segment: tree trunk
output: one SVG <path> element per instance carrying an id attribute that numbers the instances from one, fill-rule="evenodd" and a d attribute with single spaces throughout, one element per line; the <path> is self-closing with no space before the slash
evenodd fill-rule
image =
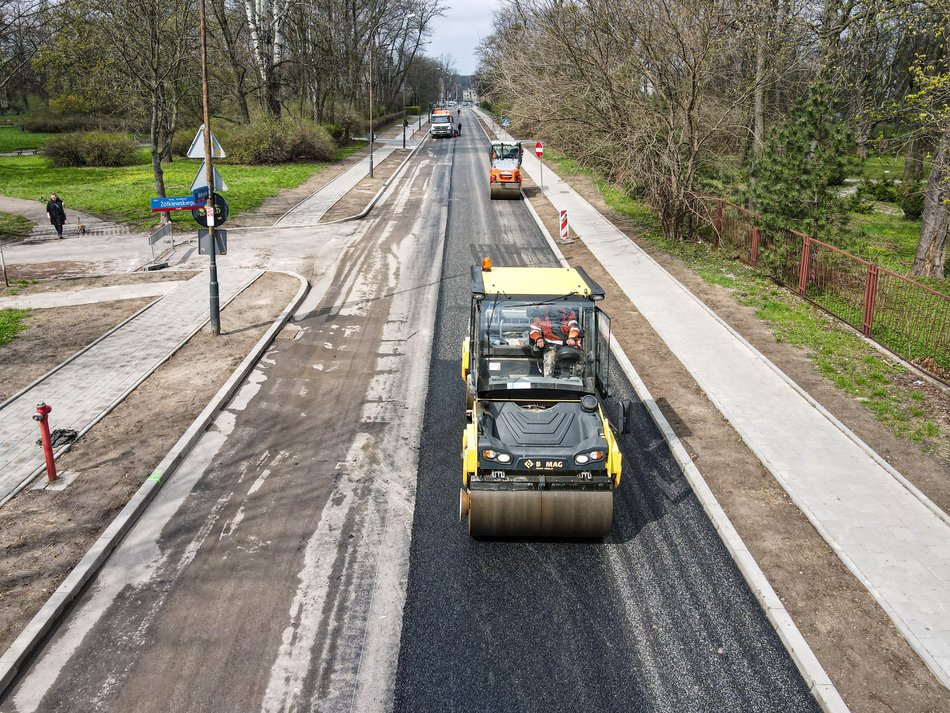
<path id="1" fill-rule="evenodd" d="M 764 30 L 760 30 L 757 40 L 756 53 L 755 81 L 753 105 L 753 146 L 754 158 L 757 160 L 761 159 L 764 153 L 765 122 L 764 117 L 765 71 L 765 43 Z"/>
<path id="2" fill-rule="evenodd" d="M 904 162 L 904 169 L 902 178 L 903 188 L 905 192 L 913 190 L 918 182 L 923 178 L 923 156 L 922 143 L 919 138 L 915 137 L 911 141 L 908 147 Z"/>
<path id="3" fill-rule="evenodd" d="M 944 267 L 947 256 L 948 233 L 950 235 L 950 173 L 947 169 L 946 163 L 950 157 L 950 130 L 942 135 L 938 148 L 933 157 L 924 197 L 921 234 L 911 274 L 915 275 L 941 278 L 945 277 Z"/>

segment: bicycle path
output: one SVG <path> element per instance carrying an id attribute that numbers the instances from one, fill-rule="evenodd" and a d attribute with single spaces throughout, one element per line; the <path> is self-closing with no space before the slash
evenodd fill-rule
<path id="1" fill-rule="evenodd" d="M 940 681 L 950 688 L 950 519 L 853 433 L 831 415 L 564 182 L 548 165 L 544 167 L 544 194 L 558 210 L 567 210 L 572 228 L 734 428 L 853 573 L 862 582 Z M 539 185 L 540 161 L 526 151 L 522 167 Z M 505 131 L 493 123 L 497 135 L 513 140 Z"/>
<path id="2" fill-rule="evenodd" d="M 33 474 L 44 462 L 42 449 L 34 443 L 39 436 L 37 423 L 31 419 L 37 403 L 44 402 L 53 407 L 49 419 L 51 429 L 71 429 L 82 433 L 112 409 L 122 398 L 160 365 L 209 320 L 207 274 L 199 274 L 178 287 L 67 362 L 0 406 L 0 505 L 32 480 Z M 260 276 L 262 270 L 219 269 L 220 300 L 222 307 Z"/>

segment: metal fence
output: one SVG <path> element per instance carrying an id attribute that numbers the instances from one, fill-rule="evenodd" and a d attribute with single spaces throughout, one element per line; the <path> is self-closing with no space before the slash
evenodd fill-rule
<path id="1" fill-rule="evenodd" d="M 778 282 L 906 360 L 945 382 L 950 383 L 950 297 L 911 279 L 793 230 L 764 231 L 757 226 L 755 213 L 717 199 L 714 219 L 718 243 L 735 251 L 744 262 L 767 271 Z"/>

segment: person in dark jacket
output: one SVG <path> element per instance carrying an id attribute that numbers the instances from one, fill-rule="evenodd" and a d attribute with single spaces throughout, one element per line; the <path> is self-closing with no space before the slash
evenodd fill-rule
<path id="1" fill-rule="evenodd" d="M 60 239 L 63 239 L 63 226 L 66 222 L 66 218 L 62 199 L 60 199 L 56 193 L 51 194 L 46 207 L 47 215 L 51 223 L 54 227 Z"/>

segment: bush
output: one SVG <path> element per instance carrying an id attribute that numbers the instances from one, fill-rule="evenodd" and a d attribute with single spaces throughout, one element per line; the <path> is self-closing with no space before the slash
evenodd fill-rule
<path id="1" fill-rule="evenodd" d="M 882 202 L 898 202 L 898 189 L 895 181 L 884 179 L 873 181 L 868 179 L 863 182 L 862 189 L 863 194 L 875 200 Z"/>
<path id="2" fill-rule="evenodd" d="M 311 121 L 285 119 L 277 120 L 270 119 L 231 128 L 221 132 L 220 138 L 228 154 L 228 161 L 252 165 L 270 165 L 304 160 L 311 161 L 331 161 L 335 155 L 336 147 L 327 129 Z"/>
<path id="3" fill-rule="evenodd" d="M 21 121 L 26 131 L 44 133 L 57 133 L 87 131 L 96 130 L 101 128 L 95 118 L 88 115 L 73 114 L 67 115 L 43 114 L 24 117 Z"/>
<path id="4" fill-rule="evenodd" d="M 924 192 L 918 187 L 914 187 L 905 191 L 902 195 L 900 201 L 900 206 L 904 213 L 904 217 L 909 220 L 917 220 L 922 217 L 924 206 Z"/>
<path id="5" fill-rule="evenodd" d="M 345 131 L 343 126 L 337 123 L 325 123 L 321 125 L 330 135 L 337 146 L 344 146 L 347 141 L 347 132 Z"/>
<path id="6" fill-rule="evenodd" d="M 108 133 L 95 131 L 65 134 L 48 140 L 42 148 L 42 153 L 50 158 L 56 167 L 81 167 L 85 166 L 104 167 L 126 166 L 135 164 L 135 154 L 138 148 L 134 139 L 130 135 Z"/>
<path id="7" fill-rule="evenodd" d="M 171 147 L 172 155 L 178 158 L 185 158 L 198 129 L 196 126 L 194 129 L 177 129 L 172 139 Z"/>

